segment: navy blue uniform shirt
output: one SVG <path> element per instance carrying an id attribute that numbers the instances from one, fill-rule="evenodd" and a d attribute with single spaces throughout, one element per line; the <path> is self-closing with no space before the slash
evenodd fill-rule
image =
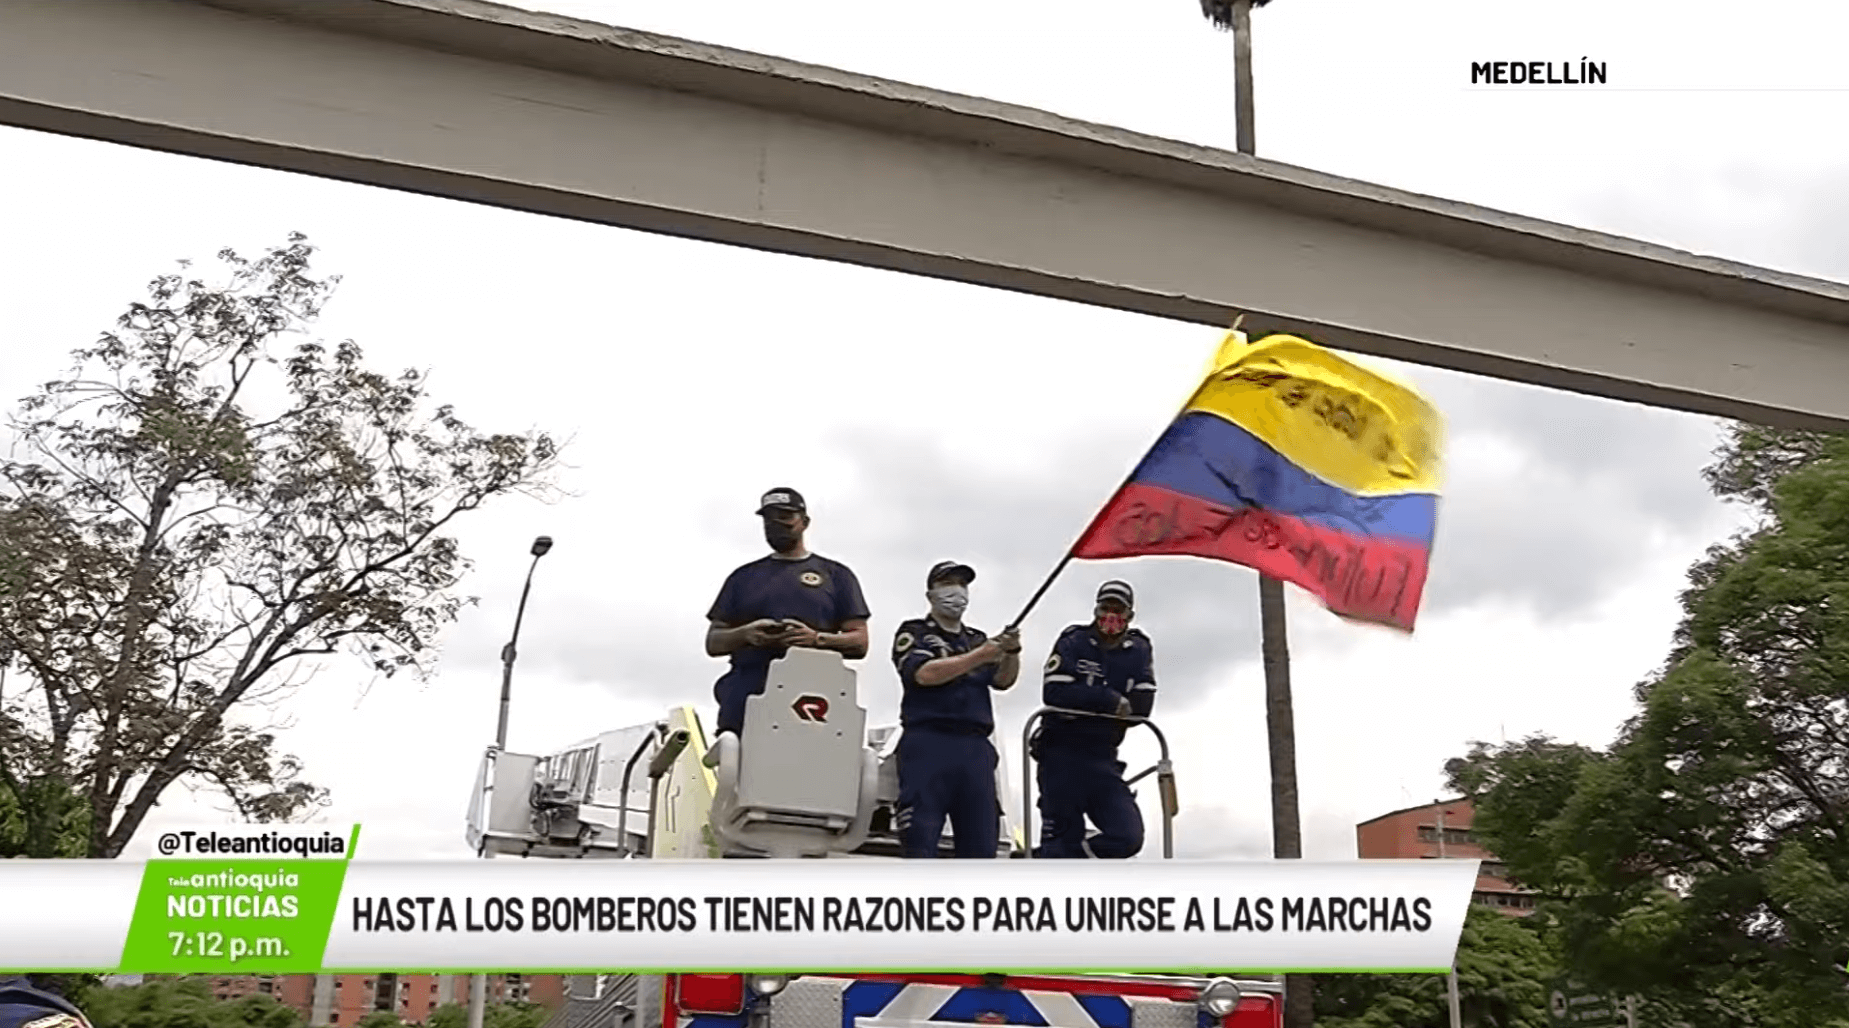
<path id="1" fill-rule="evenodd" d="M 727 577 L 707 617 L 733 627 L 764 618 L 797 620 L 819 632 L 838 633 L 845 622 L 871 617 L 859 581 L 845 564 L 812 554 L 800 560 L 788 560 L 769 555 L 737 568 Z M 785 654 L 788 646 L 764 648 L 741 648 L 730 655 L 731 668 L 723 680 L 732 678 L 730 685 L 747 687 L 750 693 L 760 692 L 766 680 L 770 663 Z"/>
<path id="2" fill-rule="evenodd" d="M 902 685 L 901 720 L 902 727 L 934 727 L 961 733 L 987 735 L 993 730 L 994 719 L 990 692 L 999 666 L 989 663 L 950 681 L 927 687 L 916 683 L 916 672 L 931 660 L 968 653 L 984 644 L 988 638 L 982 631 L 966 625 L 958 632 L 950 632 L 929 617 L 905 621 L 896 632 L 892 657 Z"/>
<path id="3" fill-rule="evenodd" d="M 1042 702 L 1051 706 L 1113 714 L 1121 697 L 1128 697 L 1133 715 L 1146 718 L 1152 711 L 1156 693 L 1152 644 L 1146 635 L 1133 626 L 1116 645 L 1107 649 L 1092 624 L 1068 626 L 1058 638 L 1045 668 Z M 1039 732 L 1043 749 L 1113 757 L 1128 728 L 1122 721 L 1048 714 Z"/>

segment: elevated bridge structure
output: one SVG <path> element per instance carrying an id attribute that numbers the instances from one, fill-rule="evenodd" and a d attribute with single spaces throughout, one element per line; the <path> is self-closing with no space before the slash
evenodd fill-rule
<path id="1" fill-rule="evenodd" d="M 622 227 L 959 281 L 1217 326 L 1243 312 L 1248 329 L 1294 331 L 1351 351 L 1677 409 L 1793 427 L 1849 429 L 1849 287 L 1732 263 L 967 96 L 693 42 L 468 0 L 8 0 L 0 6 L 0 124 L 297 172 Z"/>

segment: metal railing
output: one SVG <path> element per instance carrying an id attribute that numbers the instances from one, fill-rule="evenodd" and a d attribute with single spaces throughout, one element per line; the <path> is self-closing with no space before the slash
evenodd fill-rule
<path id="1" fill-rule="evenodd" d="M 1126 779 L 1126 785 L 1132 785 L 1151 774 L 1156 774 L 1161 798 L 1163 847 L 1163 859 L 1173 859 L 1173 821 L 1179 811 L 1178 798 L 1169 747 L 1165 736 L 1155 723 L 1147 718 L 1046 706 L 1029 716 L 1022 730 L 1022 816 L 1025 858 L 1032 859 L 1034 847 L 1034 759 L 1032 741 L 1035 726 L 1048 714 L 1066 715 L 1113 721 L 1132 726 L 1146 726 L 1155 736 L 1161 753 L 1157 763 Z"/>
<path id="2" fill-rule="evenodd" d="M 620 787 L 621 803 L 618 820 L 618 833 L 621 857 L 627 858 L 632 855 L 629 833 L 627 829 L 633 771 L 642 756 L 652 747 L 659 746 L 647 769 L 649 782 L 648 819 L 646 829 L 648 841 L 643 847 L 644 856 L 652 856 L 652 845 L 660 778 L 666 774 L 690 741 L 691 735 L 686 728 L 667 731 L 664 723 L 657 726 L 657 731 L 646 736 L 626 763 Z"/>

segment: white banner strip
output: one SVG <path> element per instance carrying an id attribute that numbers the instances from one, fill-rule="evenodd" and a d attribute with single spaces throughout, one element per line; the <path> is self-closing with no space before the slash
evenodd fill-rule
<path id="1" fill-rule="evenodd" d="M 145 864 L 137 861 L 0 859 L 0 967 L 44 971 L 114 969 L 121 959 L 143 879 Z"/>
<path id="2" fill-rule="evenodd" d="M 1333 862 L 886 861 L 791 860 L 351 862 L 323 962 L 326 970 L 483 971 L 1049 971 L 1082 968 L 1132 970 L 1434 970 L 1450 967 L 1477 874 L 1476 860 L 1380 860 Z M 113 967 L 120 958 L 144 865 L 128 861 L 0 861 L 0 966 L 40 969 Z"/>
<path id="3" fill-rule="evenodd" d="M 1475 861 L 1199 862 L 739 860 L 552 864 L 501 861 L 431 865 L 363 863 L 351 866 L 324 962 L 329 968 L 382 968 L 713 971 L 1169 969 L 1436 969 L 1450 966 L 1477 874 Z"/>

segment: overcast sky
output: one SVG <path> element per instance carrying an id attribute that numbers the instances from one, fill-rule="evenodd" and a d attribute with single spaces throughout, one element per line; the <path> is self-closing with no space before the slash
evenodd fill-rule
<path id="1" fill-rule="evenodd" d="M 267 245 L 298 229 L 324 248 L 321 267 L 347 276 L 322 328 L 357 339 L 380 366 L 430 368 L 434 393 L 480 427 L 571 435 L 569 498 L 549 506 L 514 499 L 471 519 L 461 531 L 480 605 L 454 627 L 436 680 L 376 682 L 346 665 L 294 696 L 283 741 L 335 795 L 328 823 L 365 822 L 368 855 L 461 858 L 467 789 L 494 727 L 498 664 L 534 534 L 557 538 L 539 573 L 520 653 L 510 747 L 535 753 L 693 701 L 708 714 L 719 665 L 702 654 L 703 614 L 725 573 L 763 550 L 753 502 L 768 485 L 796 485 L 812 500 L 812 547 L 857 569 L 872 601 L 875 655 L 922 605 L 920 576 L 932 561 L 954 556 L 979 568 L 970 620 L 992 630 L 1010 617 L 1170 416 L 1218 341 L 1214 331 L 1044 300 L 10 130 L 0 130 L 6 245 L 0 248 L 0 398 L 24 396 L 176 259 Z M 1849 133 L 1849 70 L 1837 58 L 1849 7 L 1791 0 L 1739 3 L 1282 0 L 1257 13 L 1258 151 L 1274 160 L 1813 275 L 1849 278 Z M 1342 624 L 1292 590 L 1291 637 L 1306 857 L 1351 858 L 1356 822 L 1439 795 L 1442 763 L 1469 743 L 1539 732 L 1601 746 L 1631 709 L 1629 689 L 1662 659 L 1686 565 L 1739 520 L 1705 492 L 1698 474 L 1721 430 L 1712 420 L 1398 365 L 1437 400 L 1450 422 L 1449 478 L 1426 605 L 1415 637 Z M 1210 145 L 1232 147 L 1231 39 L 1208 29 L 1192 0 L 910 4 L 533 0 L 525 5 L 965 92 Z M 1086 613 L 1102 578 L 1129 577 L 1160 661 L 1157 715 L 1171 732 L 1185 809 L 1177 834 L 1183 856 L 1268 856 L 1270 833 L 1254 575 L 1231 565 L 1173 560 L 1073 565 L 1025 627 L 1030 656 Z M 1607 61 L 1611 85 L 1587 91 L 1470 90 L 1471 60 L 1578 60 Z M 862 694 L 877 719 L 896 712 L 896 676 L 878 656 L 862 664 Z M 129 855 L 145 854 L 153 826 L 213 815 L 174 793 Z M 1010 743 L 1038 695 L 1037 676 L 1001 709 Z"/>

